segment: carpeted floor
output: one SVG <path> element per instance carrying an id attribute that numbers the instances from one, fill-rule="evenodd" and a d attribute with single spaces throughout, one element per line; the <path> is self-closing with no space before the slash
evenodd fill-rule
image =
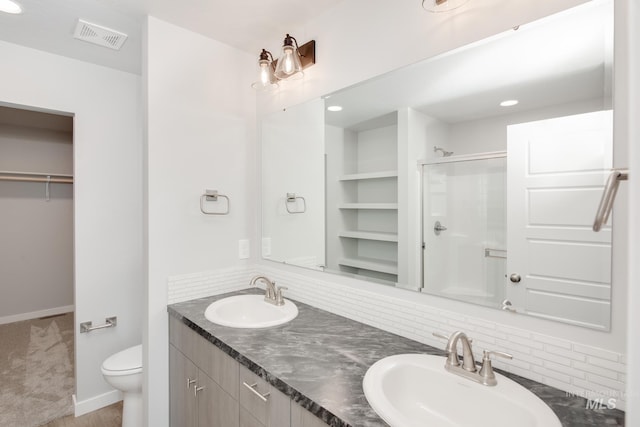
<path id="1" fill-rule="evenodd" d="M 73 413 L 72 396 L 75 387 L 74 372 L 74 327 L 73 312 L 62 315 L 0 325 L 0 427 L 34 427 L 41 426 L 53 420 Z"/>

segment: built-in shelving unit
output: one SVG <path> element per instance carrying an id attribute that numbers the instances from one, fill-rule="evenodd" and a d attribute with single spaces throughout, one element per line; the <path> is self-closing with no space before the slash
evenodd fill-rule
<path id="1" fill-rule="evenodd" d="M 398 203 L 343 203 L 338 205 L 338 209 L 347 209 L 368 210 L 398 210 Z"/>
<path id="2" fill-rule="evenodd" d="M 357 258 L 339 258 L 339 265 L 372 271 L 384 273 L 397 276 L 398 272 L 397 262 L 383 260 L 363 257 Z"/>
<path id="3" fill-rule="evenodd" d="M 335 188 L 336 201 L 332 204 L 335 227 L 333 237 L 337 241 L 331 246 L 335 253 L 328 256 L 333 262 L 333 268 L 350 274 L 397 283 L 398 273 L 398 141 L 397 113 L 393 113 L 382 118 L 367 121 L 366 125 L 359 125 L 349 128 L 342 129 L 337 142 L 331 145 L 334 149 L 328 156 L 327 162 L 336 162 L 328 167 L 335 172 L 333 183 L 327 183 Z"/>
<path id="4" fill-rule="evenodd" d="M 390 232 L 382 232 L 360 231 L 341 231 L 338 233 L 339 237 L 348 238 L 367 240 L 381 241 L 388 242 L 398 242 L 398 234 Z"/>
<path id="5" fill-rule="evenodd" d="M 390 171 L 374 172 L 364 173 L 348 174 L 340 176 L 339 179 L 341 181 L 364 180 L 371 179 L 394 178 L 398 178 L 398 173 L 395 169 L 394 171 Z"/>

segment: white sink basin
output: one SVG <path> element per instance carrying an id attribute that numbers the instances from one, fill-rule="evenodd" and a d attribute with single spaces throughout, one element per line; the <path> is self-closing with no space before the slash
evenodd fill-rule
<path id="1" fill-rule="evenodd" d="M 388 357 L 380 360 L 371 366 L 364 377 L 363 386 L 367 400 L 380 417 L 393 427 L 507 427 L 562 427 L 559 419 L 543 401 L 526 389 L 510 379 L 496 373 L 497 386 L 486 386 L 445 371 L 445 357 L 420 354 L 404 354 Z"/>
<path id="2" fill-rule="evenodd" d="M 238 295 L 225 298 L 214 302 L 208 306 L 205 312 L 206 319 L 214 323 L 224 326 L 239 328 L 264 328 L 279 325 L 288 322 L 293 319 L 298 315 L 298 310 L 295 304 L 290 301 L 285 299 L 285 304 L 281 306 L 277 306 L 264 301 L 264 295 Z"/>

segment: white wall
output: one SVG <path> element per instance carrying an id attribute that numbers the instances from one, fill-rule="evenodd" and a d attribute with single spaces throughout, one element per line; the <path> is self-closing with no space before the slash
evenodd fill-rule
<path id="1" fill-rule="evenodd" d="M 94 404 L 99 406 L 118 395 L 100 396 L 111 391 L 99 372 L 102 361 L 112 353 L 140 342 L 142 313 L 142 233 L 141 136 L 139 100 L 140 81 L 138 76 L 0 41 L 0 55 L 3 59 L 0 87 L 0 102 L 6 105 L 22 105 L 40 109 L 74 114 L 74 249 L 76 324 L 89 320 L 101 325 L 107 316 L 118 316 L 117 328 L 82 334 L 76 328 L 76 413 L 91 409 Z"/>
<path id="2" fill-rule="evenodd" d="M 0 278 L 0 323 L 5 323 L 73 311 L 73 186 L 68 184 L 50 184 L 50 197 L 47 202 L 45 195 L 46 183 L 28 182 L 0 181 L 0 270 L 2 274 Z M 73 174 L 72 132 L 10 124 L 0 124 L 0 171 L 16 171 Z M 31 113 L 16 109 L 17 114 L 21 112 L 29 118 Z M 71 128 L 72 117 L 64 117 Z"/>
<path id="3" fill-rule="evenodd" d="M 167 280 L 169 276 L 248 264 L 251 260 L 238 261 L 238 239 L 251 238 L 252 259 L 256 260 L 257 210 L 255 139 L 255 94 L 250 86 L 256 65 L 254 56 L 149 16 L 146 23 L 146 40 L 144 46 L 144 103 L 146 107 L 146 190 L 147 276 L 144 348 L 146 404 L 146 425 L 156 427 L 168 426 L 168 354 Z M 199 200 L 205 189 L 217 190 L 230 198 L 230 214 L 225 216 L 210 216 L 200 213 Z"/>

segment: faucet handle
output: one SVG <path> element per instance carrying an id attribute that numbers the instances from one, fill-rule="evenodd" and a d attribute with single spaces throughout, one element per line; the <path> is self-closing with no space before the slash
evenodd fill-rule
<path id="1" fill-rule="evenodd" d="M 434 332 L 431 334 L 435 337 L 440 338 L 445 340 L 449 340 L 449 336 L 446 335 L 438 332 Z"/>
<path id="2" fill-rule="evenodd" d="M 284 290 L 288 290 L 288 288 L 283 286 L 278 286 L 277 289 L 275 299 L 276 297 L 276 305 L 284 305 L 284 301 L 283 292 Z"/>
<path id="3" fill-rule="evenodd" d="M 497 381 L 492 367 L 491 360 L 490 356 L 496 356 L 508 359 L 512 359 L 514 357 L 510 354 L 499 351 L 489 351 L 483 350 L 483 357 L 482 366 L 479 372 L 481 379 L 481 383 L 485 385 L 492 386 L 496 385 Z"/>
<path id="4" fill-rule="evenodd" d="M 483 362 L 485 359 L 489 359 L 490 356 L 496 356 L 508 359 L 513 359 L 513 355 L 504 352 L 498 351 L 492 350 L 494 351 L 485 351 L 487 350 L 483 351 Z"/>

